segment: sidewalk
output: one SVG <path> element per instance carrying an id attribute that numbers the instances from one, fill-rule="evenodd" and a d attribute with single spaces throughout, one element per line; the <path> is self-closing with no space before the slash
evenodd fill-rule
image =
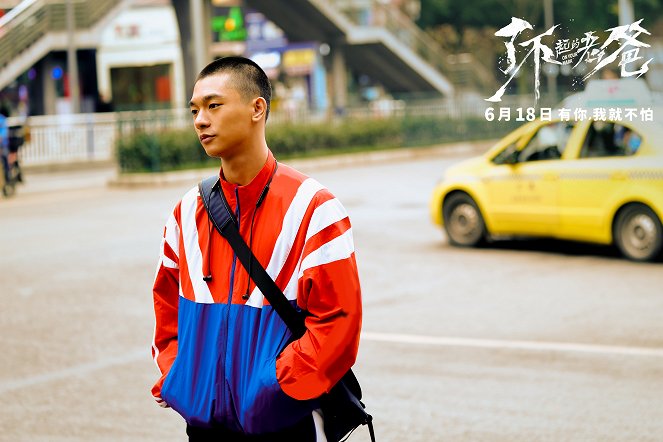
<path id="1" fill-rule="evenodd" d="M 105 164 L 95 164 L 85 167 L 78 165 L 74 168 L 68 169 L 66 167 L 55 170 L 39 168 L 24 168 L 23 173 L 24 179 L 24 183 L 17 185 L 16 194 L 13 198 L 20 198 L 21 194 L 27 194 L 53 192 L 72 190 L 96 187 L 103 187 L 107 186 L 109 181 L 113 179 L 117 176 L 117 167 L 113 164 L 107 163 Z"/>
<path id="2" fill-rule="evenodd" d="M 25 174 L 25 183 L 17 188 L 16 197 L 25 194 L 63 191 L 106 186 L 128 188 L 195 182 L 217 172 L 216 168 L 157 173 L 119 174 L 114 164 L 107 163 L 86 166 L 77 165 L 69 169 L 65 166 L 52 171 L 47 168 L 26 169 Z M 375 164 L 388 162 L 417 160 L 447 156 L 467 156 L 476 155 L 486 151 L 495 141 L 463 142 L 417 148 L 405 148 L 334 155 L 301 159 L 291 159 L 284 162 L 304 172 L 308 173 L 315 170 Z"/>

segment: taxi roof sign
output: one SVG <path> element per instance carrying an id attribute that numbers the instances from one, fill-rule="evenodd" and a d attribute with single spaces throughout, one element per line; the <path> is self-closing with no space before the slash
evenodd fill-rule
<path id="1" fill-rule="evenodd" d="M 568 108 L 584 108 L 611 107 L 642 106 L 654 104 L 651 92 L 646 82 L 642 79 L 598 79 L 588 82 L 585 91 L 571 95 L 563 101 L 561 107 Z"/>

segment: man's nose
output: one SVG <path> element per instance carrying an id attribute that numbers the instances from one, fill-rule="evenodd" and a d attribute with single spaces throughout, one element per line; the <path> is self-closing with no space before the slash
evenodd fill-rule
<path id="1" fill-rule="evenodd" d="M 194 120 L 194 124 L 196 128 L 203 128 L 209 126 L 209 121 L 206 115 L 206 113 L 201 110 L 197 112 L 195 117 Z"/>

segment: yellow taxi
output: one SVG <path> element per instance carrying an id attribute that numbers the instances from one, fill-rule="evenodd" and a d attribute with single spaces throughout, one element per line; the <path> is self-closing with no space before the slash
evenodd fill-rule
<path id="1" fill-rule="evenodd" d="M 632 118 L 631 122 L 622 115 L 620 119 L 588 119 L 583 121 L 537 120 L 525 124 L 506 136 L 483 155 L 462 162 L 448 169 L 443 180 L 436 185 L 429 205 L 433 221 L 444 228 L 450 243 L 459 246 L 475 246 L 487 239 L 503 236 L 538 236 L 616 245 L 625 257 L 637 261 L 650 261 L 660 256 L 663 243 L 663 123 Z"/>

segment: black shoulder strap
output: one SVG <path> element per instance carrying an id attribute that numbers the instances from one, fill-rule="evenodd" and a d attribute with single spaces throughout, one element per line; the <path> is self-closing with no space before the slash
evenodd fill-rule
<path id="1" fill-rule="evenodd" d="M 251 277 L 277 313 L 288 327 L 296 338 L 301 337 L 305 331 L 303 316 L 298 313 L 259 262 L 239 233 L 233 217 L 226 204 L 220 187 L 219 178 L 214 175 L 201 181 L 199 189 L 206 210 L 215 227 L 229 243 L 245 269 L 251 269 Z M 321 405 L 325 410 L 325 432 L 328 436 L 328 440 L 341 440 L 345 435 L 345 441 L 358 425 L 368 425 L 371 441 L 375 442 L 375 437 L 371 415 L 367 414 L 361 401 L 361 388 L 353 372 L 349 370 L 343 377 L 321 400 Z M 253 264 L 248 263 L 252 258 Z"/>
<path id="2" fill-rule="evenodd" d="M 251 269 L 251 277 L 270 304 L 297 338 L 301 337 L 305 331 L 303 316 L 290 304 L 285 296 L 259 262 L 241 236 L 230 212 L 224 203 L 218 176 L 211 176 L 201 181 L 199 185 L 199 191 L 208 214 L 214 226 L 229 243 L 245 269 Z M 248 263 L 252 260 L 251 265 Z"/>

